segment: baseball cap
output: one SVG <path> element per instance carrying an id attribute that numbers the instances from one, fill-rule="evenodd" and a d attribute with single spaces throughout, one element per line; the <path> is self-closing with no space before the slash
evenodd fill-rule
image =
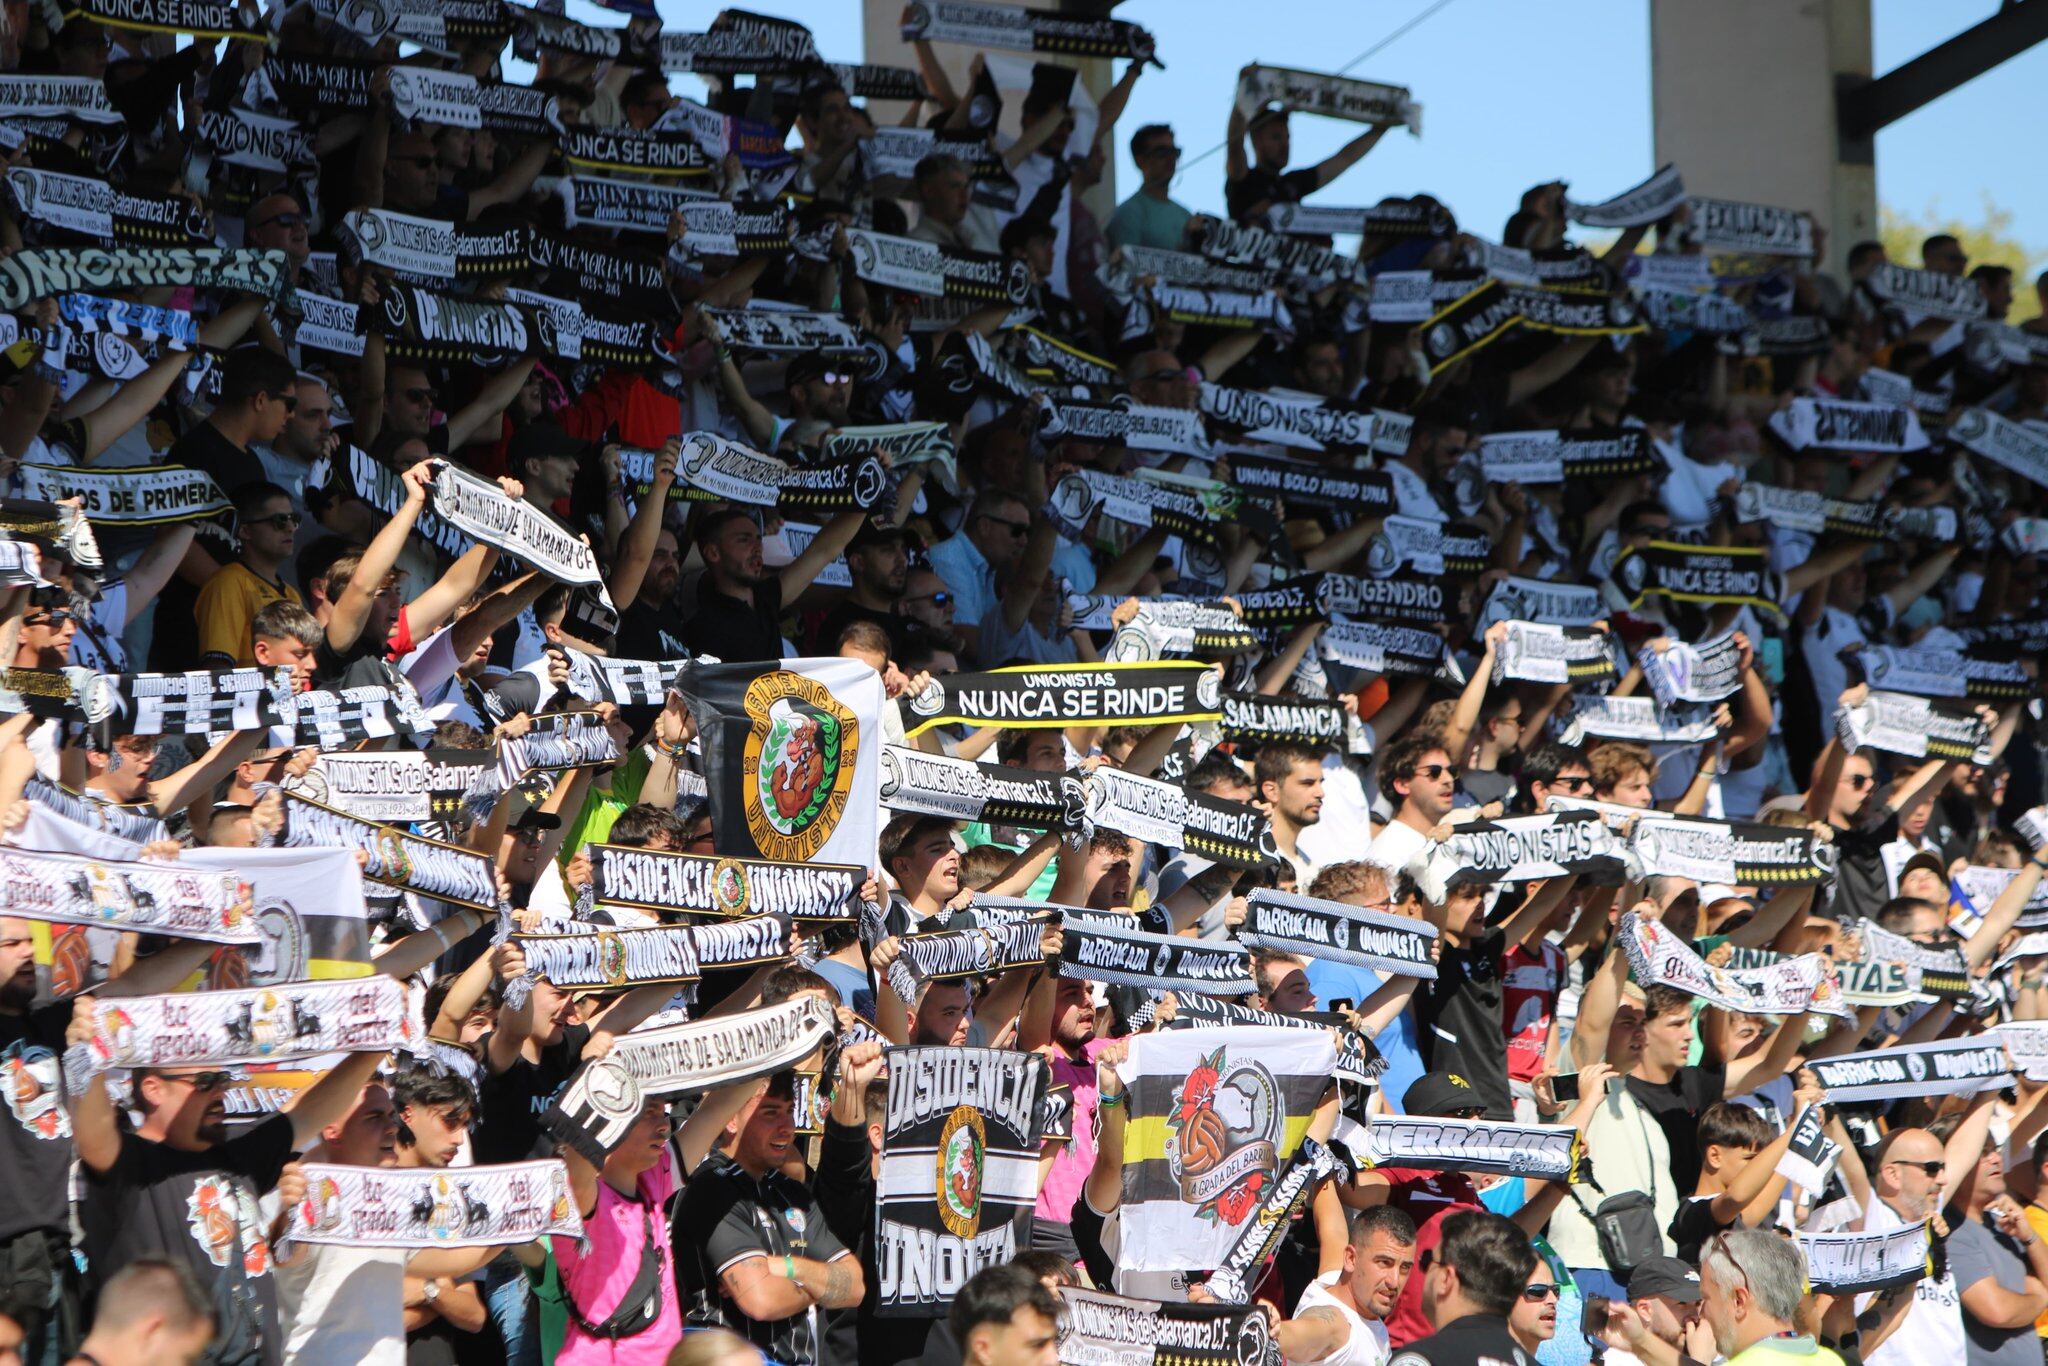
<path id="1" fill-rule="evenodd" d="M 920 550 L 924 547 L 920 538 L 903 526 L 882 524 L 870 517 L 863 520 L 848 544 L 848 550 L 860 550 L 875 545 L 882 545 L 894 542 L 908 542 Z"/>
<path id="2" fill-rule="evenodd" d="M 1702 1295 L 1699 1274 L 1691 1265 L 1676 1257 L 1656 1256 L 1636 1266 L 1628 1278 L 1627 1289 L 1631 1301 L 1660 1296 L 1678 1303 L 1689 1304 L 1700 1302 Z"/>
<path id="3" fill-rule="evenodd" d="M 514 471 L 520 470 L 530 461 L 541 460 L 562 456 L 580 459 L 584 446 L 556 423 L 544 420 L 527 424 L 512 436 L 507 448 L 507 467 Z"/>
<path id="4" fill-rule="evenodd" d="M 1912 856 L 1900 869 L 1899 878 L 1902 883 L 1908 874 L 1916 869 L 1924 869 L 1931 872 L 1945 884 L 1949 881 L 1947 864 L 1941 856 L 1930 851 L 1923 851 Z"/>
<path id="5" fill-rule="evenodd" d="M 851 375 L 853 367 L 842 358 L 821 350 L 802 353 L 790 360 L 785 369 L 784 383 L 786 387 L 816 378 L 829 371 Z"/>
<path id="6" fill-rule="evenodd" d="M 512 829 L 530 829 L 551 830 L 560 829 L 563 819 L 557 814 L 544 811 L 537 808 L 530 807 L 512 823 Z"/>
<path id="7" fill-rule="evenodd" d="M 1433 1071 L 1425 1073 L 1409 1086 L 1402 1098 L 1402 1111 L 1409 1115 L 1444 1116 L 1454 1111 L 1485 1106 L 1485 1099 L 1464 1076 L 1448 1071 Z"/>

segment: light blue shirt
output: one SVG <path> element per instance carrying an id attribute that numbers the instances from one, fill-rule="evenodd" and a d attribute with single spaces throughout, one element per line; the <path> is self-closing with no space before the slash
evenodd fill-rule
<path id="1" fill-rule="evenodd" d="M 962 532 L 932 547 L 928 555 L 931 567 L 945 582 L 949 590 L 955 594 L 954 620 L 957 625 L 978 627 L 984 615 L 996 600 L 998 587 L 993 570 L 978 548 Z"/>

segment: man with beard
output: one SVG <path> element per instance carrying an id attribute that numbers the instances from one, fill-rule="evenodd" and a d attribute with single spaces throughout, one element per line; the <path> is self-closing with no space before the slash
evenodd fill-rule
<path id="1" fill-rule="evenodd" d="M 1254 776 L 1258 803 L 1268 812 L 1277 848 L 1295 869 L 1298 887 L 1311 884 L 1318 869 L 1297 850 L 1300 833 L 1320 820 L 1325 776 L 1320 750 L 1286 741 L 1261 745 L 1255 761 Z"/>
<path id="2" fill-rule="evenodd" d="M 892 660 L 900 654 L 912 629 L 910 619 L 897 612 L 910 575 L 905 532 L 902 527 L 882 526 L 869 519 L 863 521 L 846 549 L 846 557 L 852 580 L 850 591 L 821 621 L 813 638 L 814 653 L 831 654 L 845 628 L 856 621 L 871 621 L 889 634 Z"/>
<path id="3" fill-rule="evenodd" d="M 1095 1055 L 1099 1050 L 1093 982 L 1062 977 L 1052 980 L 1053 1003 L 1049 1057 L 1051 1090 L 1067 1089 L 1071 1138 L 1057 1147 L 1040 1188 L 1032 1226 L 1032 1247 L 1056 1251 L 1073 1260 L 1080 1258 L 1071 1227 L 1075 1203 L 1096 1160 L 1096 1122 L 1099 1096 Z M 1019 1040 L 1019 1047 L 1035 1048 L 1047 1041 L 1043 1037 Z"/>
<path id="4" fill-rule="evenodd" d="M 1400 1209 L 1382 1206 L 1362 1211 L 1352 1223 L 1341 1269 L 1319 1277 L 1305 1288 L 1297 1304 L 1295 1317 L 1278 1325 L 1275 1336 L 1287 1361 L 1316 1366 L 1373 1366 L 1385 1360 L 1391 1348 L 1383 1321 L 1391 1312 L 1415 1263 L 1416 1228 L 1412 1219 Z"/>
<path id="5" fill-rule="evenodd" d="M 270 1244 L 259 1210 L 260 1196 L 277 1186 L 292 1152 L 305 1149 L 351 1110 L 385 1055 L 380 1052 L 353 1052 L 300 1096 L 290 1113 L 274 1115 L 229 1138 L 224 1093 L 232 1074 L 211 1066 L 140 1069 L 133 1076 L 130 1104 L 144 1116 L 134 1131 L 123 1129 L 107 1087 L 99 1081 L 67 1099 L 77 1152 L 86 1173 L 80 1216 L 88 1264 L 101 1280 L 141 1257 L 160 1257 L 183 1262 L 213 1291 L 221 1309 L 213 1358 L 222 1366 L 278 1366 L 284 1359 Z M 90 1044 L 96 1012 L 92 997 L 78 997 L 66 1043 Z"/>
<path id="6" fill-rule="evenodd" d="M 706 569 L 696 588 L 694 609 L 683 623 L 682 638 L 692 654 L 712 655 L 728 663 L 775 661 L 785 654 L 780 620 L 785 603 L 795 600 L 843 550 L 866 519 L 858 509 L 840 513 L 820 530 L 804 552 L 789 564 L 772 572 L 765 567 L 760 529 L 751 513 L 736 506 L 703 517 L 694 536 Z"/>

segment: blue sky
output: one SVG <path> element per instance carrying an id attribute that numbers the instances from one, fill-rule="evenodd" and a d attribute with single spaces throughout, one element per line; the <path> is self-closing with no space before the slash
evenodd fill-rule
<path id="1" fill-rule="evenodd" d="M 1655 168 L 1650 116 L 1649 0 L 1451 0 L 1351 74 L 1410 86 L 1425 108 L 1423 138 L 1392 131 L 1366 160 L 1317 196 L 1330 204 L 1367 204 L 1386 194 L 1428 189 L 1476 231 L 1495 238 L 1524 187 L 1560 177 L 1581 197 L 1597 201 L 1632 185 Z M 1432 0 L 1127 0 L 1115 12 L 1154 31 L 1167 70 L 1147 70 L 1134 94 L 1124 127 L 1155 121 L 1174 124 L 1188 162 L 1221 141 L 1237 70 L 1249 61 L 1333 71 L 1428 9 Z M 2014 231 L 2038 259 L 2048 256 L 2048 180 L 2026 156 L 2048 70 L 2048 43 L 2024 53 L 1879 134 L 1878 163 L 1880 202 L 1916 215 L 1937 204 L 1974 222 L 1985 194 L 2015 215 Z M 1875 66 L 1881 73 L 1990 14 L 1999 0 L 1873 0 Z M 752 0 L 744 7 L 808 23 L 828 59 L 852 61 L 863 56 L 859 0 Z M 1358 131 L 1353 125 L 1302 117 L 1293 124 L 1296 163 L 1318 160 Z M 1222 153 L 1190 166 L 1175 188 L 1176 198 L 1193 209 L 1221 207 Z M 665 23 L 685 30 L 706 25 L 716 5 L 658 0 Z M 570 12 L 590 23 L 621 24 L 621 18 L 570 0 Z M 1118 186 L 1126 194 L 1138 179 L 1118 138 Z M 1741 73 L 1730 72 L 1729 98 L 1742 99 Z"/>

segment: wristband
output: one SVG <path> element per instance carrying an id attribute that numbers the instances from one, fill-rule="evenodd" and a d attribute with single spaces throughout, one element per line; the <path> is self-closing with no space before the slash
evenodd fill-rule
<path id="1" fill-rule="evenodd" d="M 1127 1092 L 1120 1092 L 1113 1095 L 1099 1093 L 1098 1108 L 1107 1108 L 1122 1105 L 1127 1099 Z"/>
<path id="2" fill-rule="evenodd" d="M 798 1282 L 793 1256 L 785 1254 L 784 1259 L 787 1278 L 794 1282 Z"/>

